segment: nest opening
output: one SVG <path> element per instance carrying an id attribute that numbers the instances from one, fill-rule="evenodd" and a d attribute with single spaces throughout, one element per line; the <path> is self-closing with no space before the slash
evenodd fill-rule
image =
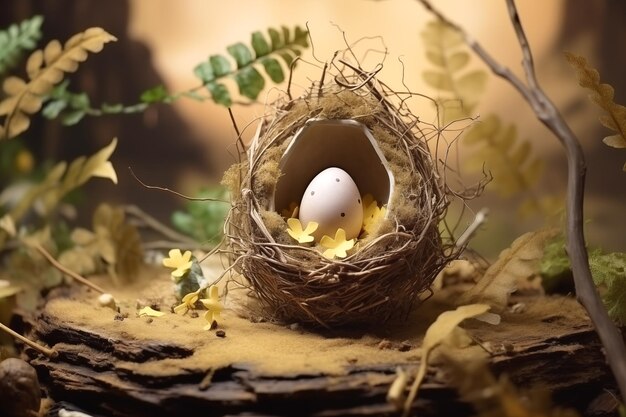
<path id="1" fill-rule="evenodd" d="M 393 105 L 375 83 L 371 80 L 353 89 L 330 83 L 298 99 L 288 101 L 270 118 L 265 119 L 249 149 L 247 161 L 232 167 L 226 173 L 222 182 L 231 189 L 232 207 L 226 227 L 235 267 L 248 281 L 270 319 L 333 327 L 349 324 L 378 323 L 397 317 L 405 317 L 427 291 L 438 272 L 460 252 L 450 239 L 442 238 L 439 226 L 448 205 L 449 193 L 439 174 L 437 163 L 431 155 L 424 132 L 417 117 L 411 115 L 407 109 Z M 352 119 L 365 125 L 375 139 L 394 177 L 394 185 L 389 204 L 390 209 L 375 231 L 359 241 L 357 249 L 345 259 L 330 260 L 323 257 L 318 249 L 299 245 L 288 235 L 286 219 L 274 209 L 274 196 L 277 180 L 281 175 L 280 162 L 295 133 L 310 119 L 323 120 Z"/>

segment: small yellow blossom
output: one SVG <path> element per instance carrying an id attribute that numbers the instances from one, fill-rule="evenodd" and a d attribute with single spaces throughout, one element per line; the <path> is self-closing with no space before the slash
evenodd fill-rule
<path id="1" fill-rule="evenodd" d="M 196 303 L 199 299 L 200 293 L 204 288 L 199 288 L 197 291 L 186 294 L 182 299 L 182 303 L 174 308 L 174 312 L 177 314 L 182 315 L 186 314 L 188 311 L 194 308 Z"/>
<path id="2" fill-rule="evenodd" d="M 164 315 L 165 315 L 165 313 L 160 311 L 155 310 L 148 306 L 141 308 L 137 313 L 139 317 L 145 316 L 152 317 L 160 317 Z"/>
<path id="3" fill-rule="evenodd" d="M 369 235 L 373 232 L 380 221 L 385 218 L 386 212 L 386 207 L 378 207 L 377 202 L 375 201 L 370 204 L 367 210 L 367 215 L 364 215 L 363 224 L 363 228 Z"/>
<path id="4" fill-rule="evenodd" d="M 222 304 L 219 300 L 219 295 L 218 286 L 213 285 L 208 288 L 209 298 L 207 299 L 200 299 L 201 302 L 207 310 L 204 317 L 208 324 L 204 326 L 204 330 L 210 330 L 214 321 L 218 321 L 220 317 L 221 312 L 224 308 Z"/>
<path id="5" fill-rule="evenodd" d="M 303 231 L 302 225 L 299 219 L 293 218 L 289 218 L 287 221 L 289 227 L 287 230 L 288 234 L 294 239 L 300 243 L 314 242 L 314 238 L 311 234 L 320 226 L 317 222 L 308 222 Z"/>
<path id="6" fill-rule="evenodd" d="M 334 239 L 326 235 L 323 236 L 320 242 L 321 246 L 327 249 L 323 252 L 323 256 L 329 259 L 332 259 L 336 257 L 341 258 L 345 258 L 347 255 L 347 251 L 353 248 L 355 244 L 355 239 L 346 240 L 346 234 L 344 229 L 339 228 L 336 233 Z"/>
<path id="7" fill-rule="evenodd" d="M 299 210 L 299 206 L 295 202 L 291 202 L 293 203 L 290 203 L 289 207 L 284 209 L 281 211 L 281 215 L 286 218 L 296 218 L 298 215 Z"/>
<path id="8" fill-rule="evenodd" d="M 163 259 L 163 266 L 170 268 L 174 268 L 174 271 L 172 271 L 171 275 L 175 280 L 182 278 L 190 269 L 192 265 L 191 257 L 192 255 L 190 251 L 186 251 L 183 255 L 179 249 L 173 249 L 169 251 L 169 258 Z"/>

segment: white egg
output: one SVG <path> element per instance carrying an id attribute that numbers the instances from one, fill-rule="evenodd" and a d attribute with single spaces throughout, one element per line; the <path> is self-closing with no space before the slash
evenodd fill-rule
<path id="1" fill-rule="evenodd" d="M 309 184 L 302 198 L 299 211 L 299 218 L 304 228 L 311 220 L 316 222 L 320 225 L 313 235 L 318 243 L 322 236 L 327 235 L 334 238 L 336 231 L 340 228 L 345 230 L 347 239 L 357 238 L 361 230 L 363 222 L 363 211 L 360 192 L 354 181 L 347 172 L 339 168 L 331 167 L 320 172 Z"/>

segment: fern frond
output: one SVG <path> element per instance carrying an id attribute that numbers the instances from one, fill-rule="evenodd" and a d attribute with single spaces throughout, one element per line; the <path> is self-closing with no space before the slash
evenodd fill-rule
<path id="1" fill-rule="evenodd" d="M 24 52 L 34 49 L 38 40 L 42 37 L 40 29 L 43 21 L 43 16 L 36 15 L 17 24 L 12 24 L 5 30 L 0 31 L 0 75 L 4 74 L 10 69 L 15 66 Z"/>
<path id="2" fill-rule="evenodd" d="M 566 52 L 565 55 L 567 61 L 576 69 L 579 85 L 590 91 L 589 98 L 607 113 L 599 118 L 602 125 L 616 133 L 617 134 L 605 137 L 602 141 L 607 145 L 616 148 L 626 148 L 626 107 L 625 107 L 614 102 L 614 89 L 610 84 L 600 83 L 600 75 L 598 71 L 589 65 L 585 57 Z M 622 168 L 626 172 L 626 163 Z"/>
<path id="3" fill-rule="evenodd" d="M 459 119 L 471 116 L 478 103 L 480 96 L 486 88 L 487 74 L 484 70 L 467 71 L 467 67 L 470 61 L 470 56 L 467 51 L 461 35 L 454 29 L 442 21 L 438 20 L 428 23 L 422 34 L 427 59 L 436 69 L 423 71 L 423 80 L 430 86 L 443 93 L 439 99 L 441 112 L 440 125 L 446 125 Z"/>
<path id="4" fill-rule="evenodd" d="M 504 126 L 497 115 L 491 114 L 472 126 L 463 139 L 465 144 L 476 149 L 468 161 L 469 168 L 480 169 L 486 160 L 487 168 L 493 173 L 493 187 L 504 197 L 510 197 L 518 193 L 528 192 L 533 189 L 540 179 L 545 165 L 541 159 L 532 157 L 531 152 L 531 142 L 519 139 L 515 125 Z"/>
<path id="5" fill-rule="evenodd" d="M 9 77 L 4 81 L 3 88 L 8 97 L 0 103 L 0 116 L 5 115 L 4 125 L 0 129 L 0 138 L 11 138 L 27 130 L 30 124 L 29 116 L 37 112 L 41 108 L 45 95 L 49 93 L 55 85 L 61 82 L 65 73 L 70 73 L 76 71 L 80 62 L 85 61 L 89 52 L 96 53 L 101 51 L 105 43 L 116 40 L 116 38 L 100 28 L 89 28 L 84 32 L 74 35 L 62 46 L 60 42 L 56 40 L 50 41 L 44 49 L 35 51 L 28 59 L 26 65 L 26 71 L 28 75 L 28 82 L 18 77 Z"/>
<path id="6" fill-rule="evenodd" d="M 233 78 L 237 84 L 241 95 L 255 101 L 265 86 L 265 80 L 254 64 L 260 64 L 273 83 L 282 83 L 285 78 L 284 72 L 279 62 L 274 56 L 280 57 L 289 68 L 295 57 L 301 54 L 301 49 L 308 47 L 308 32 L 296 25 L 292 37 L 289 28 L 283 27 L 281 32 L 271 27 L 268 31 L 270 43 L 261 32 L 254 32 L 251 37 L 251 43 L 252 49 L 240 42 L 227 47 L 227 52 L 234 60 L 237 67 L 233 69 L 228 59 L 222 55 L 212 55 L 204 62 L 195 67 L 194 74 L 201 80 L 215 102 L 228 107 L 233 103 L 230 93 L 224 84 L 218 81 L 224 78 L 229 77 Z"/>

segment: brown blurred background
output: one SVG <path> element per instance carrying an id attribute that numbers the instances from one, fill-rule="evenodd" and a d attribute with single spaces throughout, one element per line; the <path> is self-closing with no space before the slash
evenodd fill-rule
<path id="1" fill-rule="evenodd" d="M 62 40 L 91 26 L 101 26 L 120 39 L 89 59 L 72 78 L 71 90 L 88 92 L 93 103 L 135 103 L 142 91 L 163 82 L 170 91 L 180 91 L 198 85 L 191 69 L 212 54 L 225 52 L 225 46 L 241 40 L 248 44 L 251 31 L 309 23 L 317 59 L 328 60 L 334 51 L 345 46 L 340 27 L 350 40 L 381 35 L 389 53 L 380 77 L 393 87 L 402 88 L 403 61 L 405 82 L 413 90 L 435 94 L 421 81 L 421 72 L 427 68 L 420 33 L 431 17 L 415 0 L 299 0 L 242 0 L 229 2 L 148 0 L 58 0 L 54 1 L 4 0 L 0 5 L 0 28 L 38 13 L 44 16 L 43 30 L 46 41 L 55 38 Z M 226 149 L 236 139 L 226 109 L 213 104 L 180 99 L 174 106 L 160 105 L 149 109 L 145 114 L 88 118 L 72 128 L 61 127 L 58 122 L 38 119 L 30 135 L 38 158 L 67 159 L 94 152 L 116 136 L 121 139 L 112 160 L 119 174 L 119 186 L 96 180 L 88 186 L 89 201 L 83 207 L 85 213 L 99 201 L 134 203 L 165 221 L 173 209 L 184 202 L 169 195 L 144 189 L 130 175 L 126 167 L 131 166 L 143 180 L 190 194 L 203 184 L 216 183 L 232 161 Z M 626 152 L 605 147 L 600 140 L 607 134 L 597 121 L 598 110 L 589 103 L 562 55 L 564 49 L 584 55 L 600 70 L 603 80 L 615 86 L 617 102 L 626 103 L 626 59 L 623 53 L 626 43 L 626 3 L 620 1 L 554 0 L 549 2 L 517 1 L 534 54 L 540 80 L 581 139 L 588 159 L 587 206 L 588 230 L 591 242 L 612 250 L 626 250 L 626 229 L 622 217 L 626 207 L 626 174 L 620 170 L 626 159 Z M 530 139 L 536 152 L 546 160 L 547 172 L 537 194 L 556 194 L 564 192 L 565 161 L 558 143 L 535 119 L 530 109 L 507 84 L 491 76 L 479 113 L 497 112 L 505 122 L 516 122 L 522 138 Z M 491 53 L 521 76 L 521 55 L 507 18 L 504 1 L 469 2 L 460 0 L 440 0 L 435 2 L 453 19 L 462 23 Z M 506 246 L 515 236 L 540 225 L 541 219 L 519 221 L 512 213 L 517 200 L 503 200 L 490 193 L 471 204 L 474 210 L 487 205 L 491 211 L 490 222 L 475 244 L 490 256 Z M 265 111 L 263 104 L 233 108 L 241 128 Z M 303 63 L 296 72 L 294 83 L 302 88 L 319 77 L 320 69 Z M 474 58 L 471 65 L 481 69 L 482 64 Z M 310 50 L 305 53 L 305 59 L 313 61 Z M 428 110 L 414 107 L 416 115 Z M 369 59 L 380 59 L 380 55 L 372 54 Z"/>

